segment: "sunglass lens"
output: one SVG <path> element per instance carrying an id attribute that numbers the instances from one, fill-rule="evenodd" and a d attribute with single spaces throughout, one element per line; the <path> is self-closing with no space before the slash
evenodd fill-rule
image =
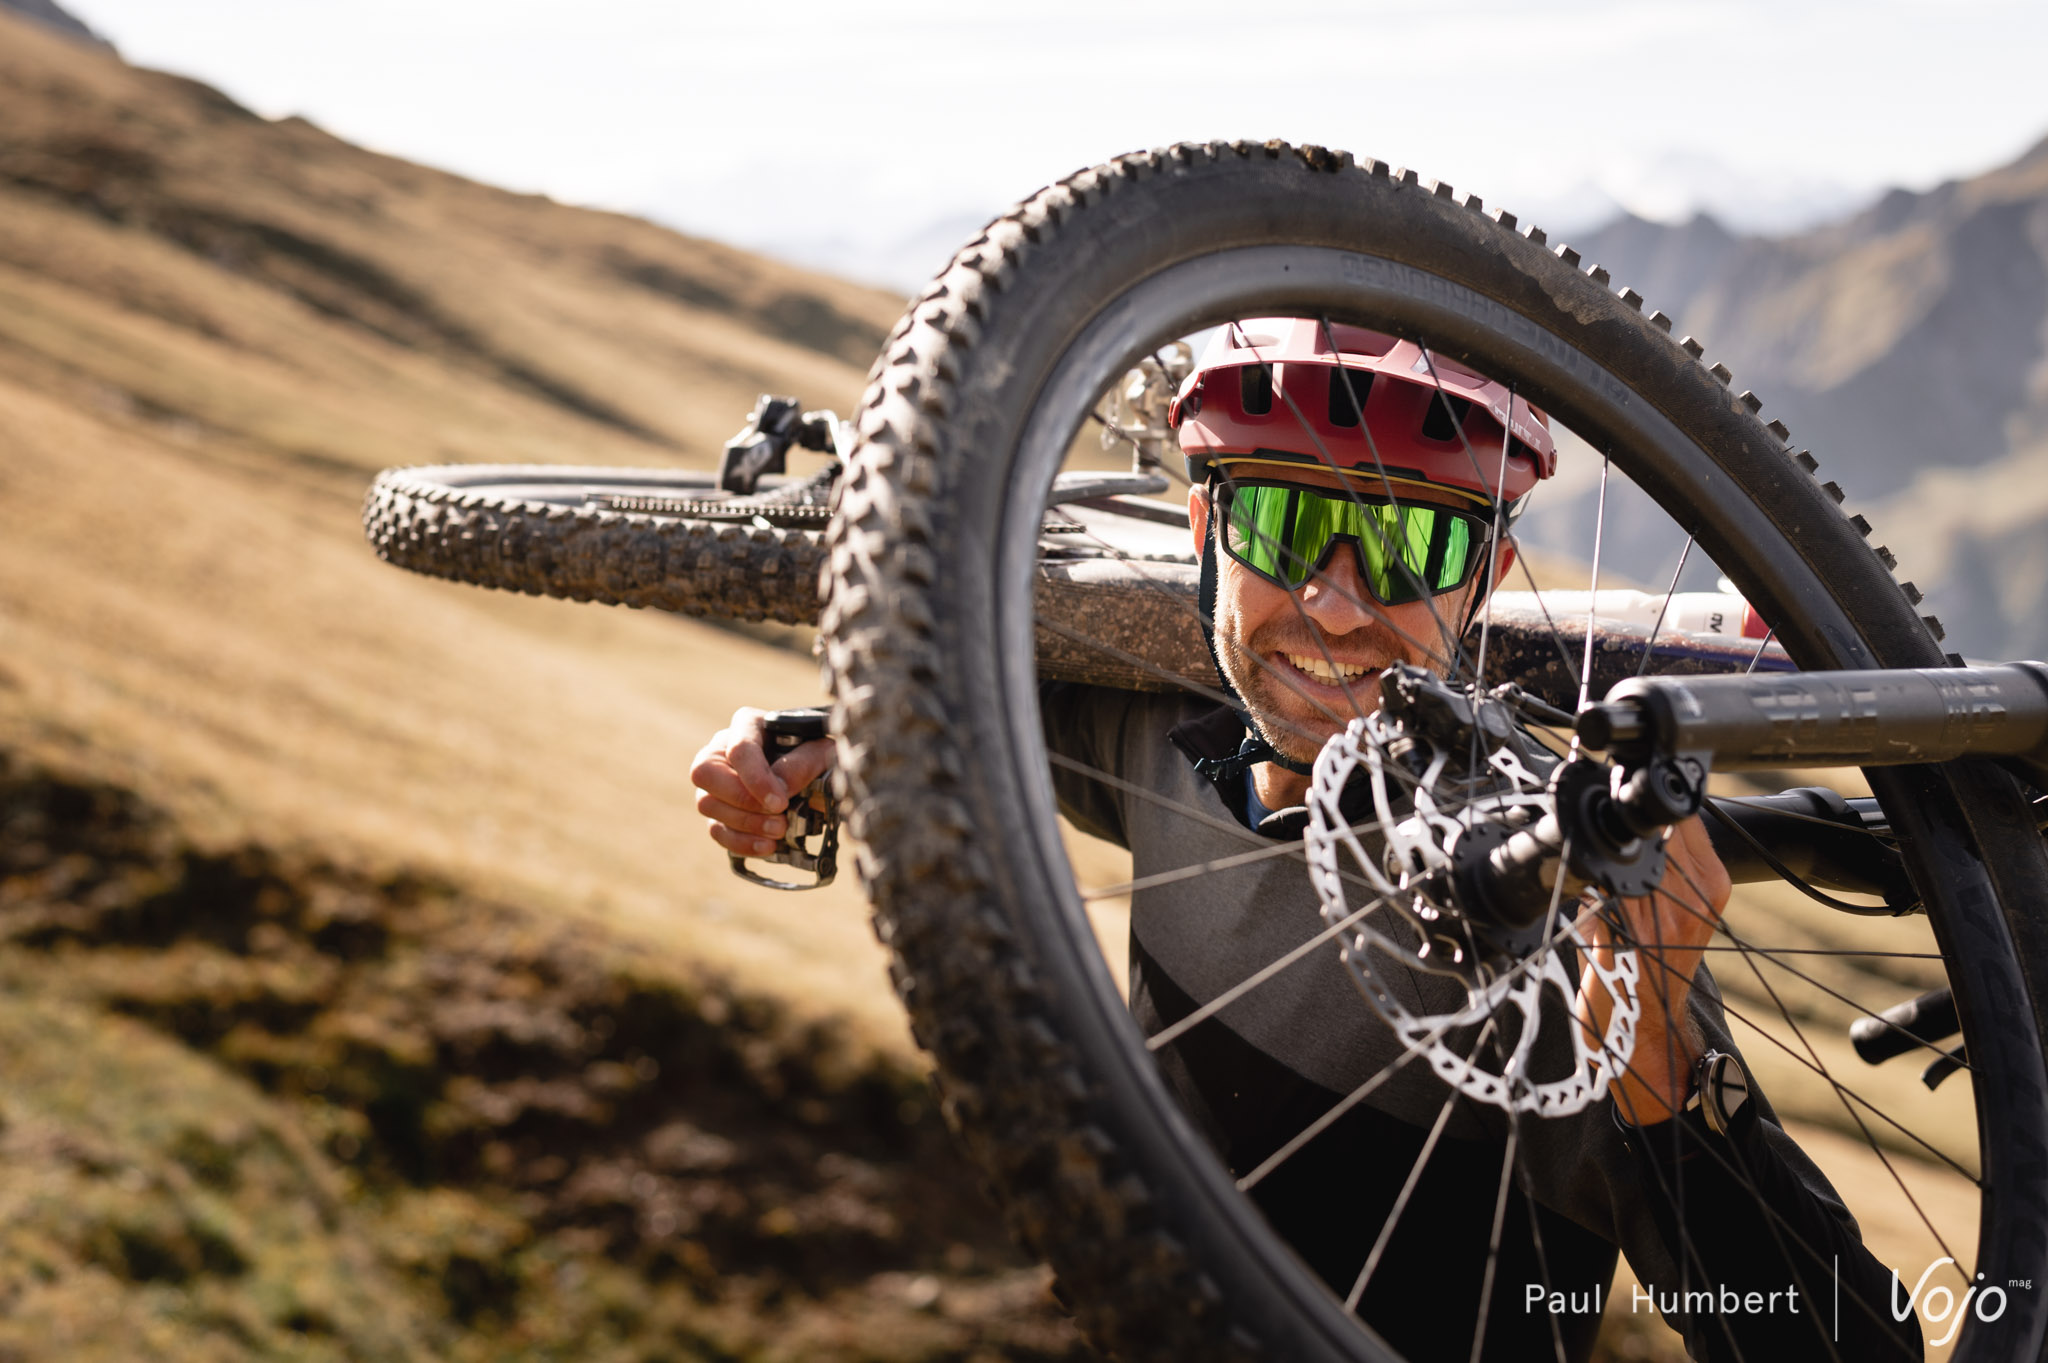
<path id="1" fill-rule="evenodd" d="M 1235 558 L 1257 572 L 1293 588 L 1305 581 L 1314 564 L 1301 559 L 1294 533 L 1294 514 L 1301 495 L 1298 490 L 1265 486 L 1226 487 L 1227 526 L 1226 547 Z"/>
<path id="2" fill-rule="evenodd" d="M 1433 506 L 1365 501 L 1293 487 L 1238 485 L 1226 489 L 1226 547 L 1234 559 L 1292 590 L 1304 584 L 1340 538 L 1355 545 L 1366 588 L 1383 604 L 1398 605 L 1459 587 L 1469 578 L 1484 537 L 1482 523 L 1467 514 Z"/>

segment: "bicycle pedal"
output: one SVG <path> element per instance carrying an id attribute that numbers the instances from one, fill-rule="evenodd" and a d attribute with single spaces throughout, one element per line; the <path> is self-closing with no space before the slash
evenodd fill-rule
<path id="1" fill-rule="evenodd" d="M 765 857 L 745 858 L 733 854 L 729 859 L 733 873 L 742 879 L 767 888 L 793 891 L 821 888 L 835 879 L 838 842 L 838 816 L 825 776 L 820 776 L 796 794 L 785 814 L 785 830 L 777 850 Z M 827 736 L 826 712 L 821 708 L 810 707 L 771 712 L 764 720 L 764 742 L 771 760 L 804 744 Z M 753 871 L 747 864 L 749 860 L 790 867 L 813 877 L 809 882 L 780 881 Z"/>

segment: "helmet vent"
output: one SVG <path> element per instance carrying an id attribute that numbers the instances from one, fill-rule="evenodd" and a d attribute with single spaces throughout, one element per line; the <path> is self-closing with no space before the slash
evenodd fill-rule
<path id="1" fill-rule="evenodd" d="M 1246 415 L 1266 415 L 1272 410 L 1274 393 L 1272 371 L 1270 365 L 1255 363 L 1239 368 L 1240 396 L 1242 409 Z"/>
<path id="2" fill-rule="evenodd" d="M 1440 441 L 1456 440 L 1458 431 L 1471 407 L 1470 401 L 1438 391 L 1429 407 L 1422 428 L 1423 436 Z"/>
<path id="3" fill-rule="evenodd" d="M 1358 373 L 1344 368 L 1332 367 L 1329 372 L 1329 384 L 1327 414 L 1329 422 L 1335 427 L 1352 428 L 1359 424 L 1360 413 L 1369 395 L 1375 375 L 1371 372 Z"/>

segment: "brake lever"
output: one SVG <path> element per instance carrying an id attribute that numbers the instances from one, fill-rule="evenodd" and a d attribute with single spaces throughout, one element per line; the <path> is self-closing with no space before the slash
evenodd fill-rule
<path id="1" fill-rule="evenodd" d="M 770 889 L 793 891 L 821 888 L 835 879 L 839 822 L 826 775 L 821 775 L 793 797 L 785 812 L 785 831 L 777 851 L 759 860 L 809 873 L 815 878 L 806 883 L 772 879 L 752 870 L 744 857 L 729 853 L 730 869 L 741 879 Z M 827 736 L 826 710 L 813 707 L 770 712 L 766 717 L 764 744 L 770 761 L 807 742 Z"/>

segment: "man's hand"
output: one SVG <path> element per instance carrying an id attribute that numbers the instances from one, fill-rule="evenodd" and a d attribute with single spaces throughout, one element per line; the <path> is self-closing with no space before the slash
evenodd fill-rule
<path id="1" fill-rule="evenodd" d="M 1731 883 L 1698 816 L 1674 826 L 1665 845 L 1667 864 L 1661 885 L 1651 896 L 1621 900 L 1622 916 L 1639 951 L 1641 970 L 1636 989 L 1641 1011 L 1633 1053 L 1626 1073 L 1614 1084 L 1614 1097 L 1622 1116 L 1636 1126 L 1665 1121 L 1684 1108 L 1694 1066 L 1706 1047 L 1687 1011 L 1693 977 L 1730 897 Z M 1577 1013 L 1595 1045 L 1604 1035 L 1614 1002 L 1589 965 L 1582 976 Z M 1590 907 L 1581 921 L 1581 934 L 1602 966 L 1611 968 L 1615 943 L 1608 925 Z"/>
<path id="2" fill-rule="evenodd" d="M 700 790 L 696 808 L 707 817 L 711 839 L 736 857 L 763 857 L 774 853 L 788 825 L 783 815 L 793 797 L 833 765 L 835 750 L 831 739 L 808 741 L 770 763 L 765 750 L 765 711 L 745 706 L 735 712 L 728 727 L 713 736 L 694 758 L 689 777 Z"/>

